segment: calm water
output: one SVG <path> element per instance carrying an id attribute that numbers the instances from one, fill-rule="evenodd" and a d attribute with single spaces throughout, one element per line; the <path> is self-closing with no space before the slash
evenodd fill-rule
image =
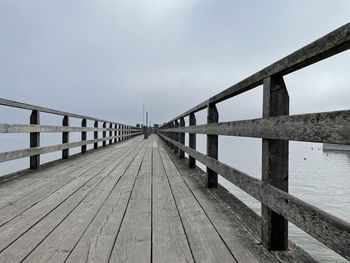
<path id="1" fill-rule="evenodd" d="M 308 143 L 290 142 L 290 172 L 289 176 L 290 184 L 290 193 L 305 201 L 347 221 L 350 222 L 350 152 L 339 152 L 331 151 L 323 152 L 322 148 L 322 144 Z M 219 143 L 219 160 L 228 164 L 257 178 L 260 178 L 261 170 L 261 140 L 255 139 L 228 137 L 221 136 Z M 290 238 L 297 244 L 310 253 L 313 257 L 322 262 L 348 262 L 308 235 L 290 223 Z M 223 185 L 260 215 L 260 203 L 221 177 L 219 182 Z M 6 140 L 1 140 L 1 151 L 25 148 L 28 142 L 27 137 L 7 136 Z M 28 164 L 28 159 L 26 159 L 0 164 L 0 176 L 16 170 L 26 168 Z M 205 152 L 205 136 L 197 136 L 198 151 Z M 43 155 L 42 162 L 59 158 L 61 153 Z M 42 138 L 45 145 L 56 144 L 51 138 Z"/>

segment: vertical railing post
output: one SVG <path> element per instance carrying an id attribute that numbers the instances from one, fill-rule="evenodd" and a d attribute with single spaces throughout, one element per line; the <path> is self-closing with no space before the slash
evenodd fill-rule
<path id="1" fill-rule="evenodd" d="M 207 135 L 207 155 L 217 160 L 218 158 L 218 135 Z M 219 121 L 219 116 L 216 105 L 214 104 L 208 104 L 207 117 L 207 124 L 216 123 Z M 217 187 L 218 177 L 217 173 L 207 167 L 207 176 L 208 174 L 207 183 L 207 187 L 210 188 L 215 188 Z"/>
<path id="2" fill-rule="evenodd" d="M 62 132 L 62 143 L 69 143 L 69 132 Z M 63 149 L 62 152 L 62 159 L 68 159 L 69 157 L 69 148 L 65 149 Z M 67 127 L 69 126 L 69 117 L 67 116 L 65 116 L 63 117 L 62 126 Z"/>
<path id="3" fill-rule="evenodd" d="M 121 142 L 121 138 L 120 137 L 121 133 L 120 128 L 121 130 L 121 126 L 122 125 L 118 124 L 118 134 L 117 132 L 118 136 L 118 142 Z"/>
<path id="4" fill-rule="evenodd" d="M 103 142 L 103 146 L 106 146 L 106 139 L 105 141 L 106 135 L 106 122 L 103 122 L 103 129 L 104 127 L 103 134 L 103 140 L 104 138 Z"/>
<path id="5" fill-rule="evenodd" d="M 179 134 L 178 132 L 179 142 L 183 145 L 185 145 L 185 134 L 184 132 L 180 132 Z M 179 126 L 181 127 L 185 127 L 185 121 L 183 117 L 181 119 L 180 117 L 180 122 Z M 179 156 L 180 158 L 184 158 L 185 154 L 184 156 L 184 150 L 183 152 L 180 148 Z"/>
<path id="6" fill-rule="evenodd" d="M 117 129 L 118 125 L 116 123 L 114 126 L 114 135 L 115 139 L 114 137 L 114 143 L 117 143 Z"/>
<path id="7" fill-rule="evenodd" d="M 40 147 L 40 133 L 38 132 L 34 132 L 30 133 L 30 148 Z M 33 155 L 35 156 L 30 156 L 30 169 L 38 169 L 40 165 L 40 155 Z M 36 110 L 33 110 L 30 117 L 30 124 L 40 125 L 40 112 Z"/>
<path id="8" fill-rule="evenodd" d="M 82 131 L 81 134 L 81 141 L 86 141 L 87 137 L 87 133 L 86 131 Z M 86 119 L 82 119 L 81 127 L 87 127 L 87 121 Z M 81 153 L 85 153 L 87 148 L 87 145 L 82 145 L 81 148 Z"/>
<path id="9" fill-rule="evenodd" d="M 196 134 L 192 133 L 189 133 L 189 147 L 195 150 L 196 150 Z M 189 126 L 195 126 L 196 124 L 196 118 L 194 113 L 191 113 L 189 116 Z M 196 160 L 191 156 L 189 156 L 189 167 L 191 168 L 195 168 L 196 166 Z"/>
<path id="10" fill-rule="evenodd" d="M 124 141 L 124 125 L 121 125 L 121 141 Z"/>
<path id="11" fill-rule="evenodd" d="M 264 183 L 272 185 L 283 191 L 288 192 L 288 158 L 289 144 L 288 140 L 264 139 L 262 141 L 262 179 Z M 262 204 L 262 245 L 269 250 L 288 250 L 288 221 Z M 279 76 L 272 76 L 264 80 L 263 87 L 263 118 L 284 115 L 289 115 L 289 96 L 283 78 Z"/>
<path id="12" fill-rule="evenodd" d="M 109 126 L 110 130 L 109 133 L 109 137 L 111 137 L 113 136 L 113 131 L 112 130 L 113 126 L 111 122 Z M 113 142 L 114 141 L 110 138 L 109 140 L 109 144 L 112 144 Z"/>
<path id="13" fill-rule="evenodd" d="M 94 139 L 98 139 L 98 131 L 94 131 Z M 98 121 L 95 121 L 94 124 L 94 128 L 98 128 Z M 97 149 L 98 147 L 98 142 L 95 142 L 94 145 L 94 149 Z"/>
<path id="14" fill-rule="evenodd" d="M 177 143 L 179 140 L 179 135 L 178 137 L 179 133 L 177 132 L 175 132 L 173 133 L 174 139 Z M 179 123 L 177 119 L 174 123 L 174 127 L 176 128 L 179 127 Z M 178 147 L 174 145 L 174 153 L 176 153 L 177 155 L 178 151 Z"/>

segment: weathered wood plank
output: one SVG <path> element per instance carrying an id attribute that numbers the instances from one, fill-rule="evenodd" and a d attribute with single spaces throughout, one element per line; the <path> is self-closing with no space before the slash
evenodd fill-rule
<path id="1" fill-rule="evenodd" d="M 0 209 L 1 212 L 0 217 L 0 226 L 2 226 L 19 216 L 24 212 L 56 192 L 70 184 L 75 180 L 80 177 L 85 177 L 87 173 L 88 175 L 90 170 L 99 165 L 103 167 L 104 163 L 107 164 L 109 160 L 113 157 L 117 157 L 122 158 L 127 153 L 122 151 L 117 151 L 112 157 L 110 153 L 101 156 L 95 160 L 90 161 L 83 166 L 62 172 L 54 176 L 51 181 L 47 181 L 43 183 L 34 184 L 30 187 L 32 190 L 25 196 L 19 196 L 16 201 L 16 196 L 12 196 L 11 200 L 3 205 Z"/>
<path id="2" fill-rule="evenodd" d="M 114 136 L 110 137 L 100 138 L 96 139 L 83 141 L 57 145 L 43 147 L 35 148 L 31 148 L 0 153 L 0 163 L 12 160 L 28 157 L 30 156 L 44 154 L 62 150 L 65 149 L 77 147 L 84 145 L 92 144 L 97 142 L 104 141 L 111 139 L 114 139 Z M 125 137 L 127 135 L 121 135 Z M 140 134 L 142 133 L 136 133 L 138 134 L 136 135 Z"/>
<path id="3" fill-rule="evenodd" d="M 151 204 L 152 197 L 151 196 L 152 152 L 152 147 L 148 147 L 135 183 L 126 212 L 113 248 L 109 262 L 116 262 L 120 263 L 127 262 L 151 262 L 151 223 L 151 215 L 152 211 Z"/>
<path id="4" fill-rule="evenodd" d="M 259 241 L 261 240 L 261 218 L 250 208 L 219 184 L 217 188 L 207 189 L 205 190 L 215 197 L 232 215 L 237 220 Z M 316 263 L 316 261 L 308 254 L 303 250 L 297 246 L 290 240 L 289 243 L 289 247 L 288 251 L 271 251 L 269 252 L 277 258 L 280 262 L 289 263 L 301 262 Z M 198 167 L 195 169 L 188 170 L 188 160 L 179 160 L 172 155 L 168 154 L 180 172 L 189 179 L 195 181 L 203 188 L 205 187 L 207 179 L 205 172 Z"/>
<path id="5" fill-rule="evenodd" d="M 120 163 L 112 163 L 97 175 L 100 179 L 100 180 L 92 191 L 54 230 L 26 258 L 23 262 L 63 262 L 69 255 L 96 215 L 117 186 L 120 178 L 123 175 L 137 153 L 137 151 L 129 158 L 125 159 Z"/>
<path id="6" fill-rule="evenodd" d="M 153 219 L 152 228 L 152 262 L 157 263 L 190 262 L 194 262 L 192 256 L 177 208 L 172 195 L 159 152 L 158 145 L 153 150 L 153 176 L 152 183 L 153 187 L 152 196 L 152 221 Z M 155 140 L 154 143 L 158 144 Z M 154 136 L 152 136 L 152 137 L 154 141 Z"/>
<path id="7" fill-rule="evenodd" d="M 34 110 L 51 114 L 59 115 L 64 116 L 68 116 L 74 118 L 91 120 L 96 121 L 104 122 L 104 120 L 99 119 L 82 115 L 61 111 L 49 108 L 42 107 L 25 103 L 14 101 L 8 100 L 1 98 L 0 99 L 0 105 L 29 110 Z"/>
<path id="8" fill-rule="evenodd" d="M 175 166 L 167 154 L 164 149 L 160 148 L 161 157 L 177 208 L 179 212 L 195 262 L 237 262 L 230 252 L 203 210 L 189 189 Z"/>
<path id="9" fill-rule="evenodd" d="M 1 246 L 1 251 L 6 248 L 0 255 L 0 258 L 11 258 L 17 260 L 24 259 L 57 225 L 61 223 L 72 210 L 76 208 L 87 195 L 107 177 L 114 168 L 118 166 L 120 162 L 125 161 L 129 154 L 122 156 L 112 155 L 108 161 L 100 164 L 89 170 L 87 174 L 75 180 L 70 184 L 63 188 L 24 213 L 9 224 L 0 229 L 2 242 L 0 242 Z M 17 241 L 13 243 L 14 239 Z"/>
<path id="10" fill-rule="evenodd" d="M 71 253 L 66 260 L 67 263 L 70 262 L 74 263 L 79 262 L 108 262 L 112 249 L 123 219 L 125 211 L 128 205 L 131 193 L 133 190 L 136 178 L 147 147 L 142 147 L 141 151 L 140 151 L 127 169 L 110 196 L 81 238 Z M 146 145 L 143 142 L 142 145 Z"/>
<path id="11" fill-rule="evenodd" d="M 270 185 L 265 184 L 261 181 L 227 165 L 192 149 L 182 145 L 160 134 L 158 135 L 183 149 L 187 153 L 234 184 L 268 207 L 288 220 L 304 231 L 312 236 L 345 258 L 350 259 L 350 229 L 349 223 L 307 203 L 293 196 Z"/>
<path id="12" fill-rule="evenodd" d="M 340 144 L 350 144 L 350 111 L 340 111 L 317 113 L 297 115 L 287 116 L 270 117 L 258 119 L 216 123 L 218 124 L 210 124 L 193 126 L 189 126 L 182 128 L 165 129 L 164 131 L 181 132 L 186 132 L 196 134 L 206 134 L 219 135 L 238 136 L 259 138 L 302 141 L 317 142 Z"/>
<path id="13" fill-rule="evenodd" d="M 288 192 L 289 149 L 289 144 L 288 140 L 276 140 L 262 139 L 262 181 L 286 192 Z M 262 204 L 262 243 L 264 247 L 271 251 L 286 251 L 288 248 L 288 221 L 282 216 Z M 269 117 L 285 115 L 289 115 L 289 96 L 283 78 L 279 76 L 273 76 L 264 80 L 263 93 L 263 117 Z"/>

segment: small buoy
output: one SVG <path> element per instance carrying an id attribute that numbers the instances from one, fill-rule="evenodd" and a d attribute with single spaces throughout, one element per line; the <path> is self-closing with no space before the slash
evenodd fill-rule
<path id="1" fill-rule="evenodd" d="M 306 157 L 303 159 L 306 160 Z"/>

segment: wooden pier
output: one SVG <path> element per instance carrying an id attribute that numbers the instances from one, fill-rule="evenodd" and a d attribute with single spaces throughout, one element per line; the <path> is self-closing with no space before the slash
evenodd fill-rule
<path id="1" fill-rule="evenodd" d="M 350 145 L 350 110 L 316 113 L 290 116 L 288 92 L 283 76 L 350 48 L 350 24 L 347 24 L 192 108 L 161 126 L 158 132 L 144 139 L 142 128 L 129 125 L 4 99 L 0 99 L 0 105 L 30 111 L 29 124 L 0 124 L 0 133 L 29 133 L 29 148 L 0 153 L 0 163 L 29 157 L 29 168 L 0 178 L 0 262 L 160 262 L 317 262 L 307 253 L 288 239 L 288 222 L 292 223 L 346 259 L 350 260 L 350 224 L 295 197 L 288 193 L 288 140 Z M 218 160 L 219 135 L 262 138 L 262 180 L 252 177 Z M 263 116 L 259 119 L 225 122 L 219 122 L 218 103 L 259 86 L 263 84 Z M 219 174 L 262 203 L 262 217 L 258 215 L 218 183 Z M 40 146 L 40 133 L 56 133 L 62 138 L 62 145 Z M 40 122 L 41 112 L 62 117 L 62 126 L 46 125 Z M 196 134 L 207 134 L 207 154 L 196 151 Z M 62 152 L 62 159 L 41 165 L 40 155 L 58 151 Z M 196 112 L 207 110 L 207 124 L 196 125 Z M 70 142 L 70 133 L 81 133 L 81 141 Z M 70 125 L 70 119 L 80 119 L 79 127 Z M 80 153 L 71 155 L 69 149 L 80 147 Z M 206 172 L 198 168 L 197 161 L 206 166 Z M 189 145 L 184 144 L 187 132 Z M 93 139 L 88 139 L 88 133 L 93 134 Z"/>

